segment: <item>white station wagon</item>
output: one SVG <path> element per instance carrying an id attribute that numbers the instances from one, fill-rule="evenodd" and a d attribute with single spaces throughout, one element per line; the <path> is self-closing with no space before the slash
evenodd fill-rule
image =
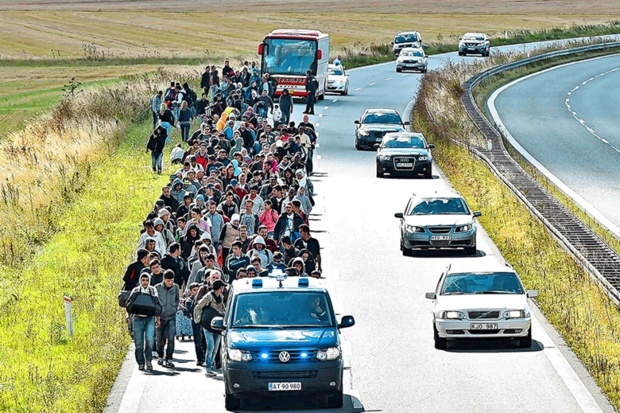
<path id="1" fill-rule="evenodd" d="M 449 266 L 439 279 L 435 292 L 426 293 L 426 298 L 433 301 L 433 326 L 435 349 L 446 349 L 447 339 L 478 338 L 518 338 L 520 348 L 530 348 L 532 343 L 531 314 L 528 298 L 537 297 L 537 290 L 526 291 L 516 272 L 509 265 L 502 265 L 494 259 L 475 259 Z"/>

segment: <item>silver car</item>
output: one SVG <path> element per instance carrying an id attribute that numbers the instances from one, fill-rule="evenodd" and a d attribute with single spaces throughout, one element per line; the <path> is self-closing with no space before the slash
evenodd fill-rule
<path id="1" fill-rule="evenodd" d="M 490 52 L 490 39 L 486 34 L 482 33 L 466 33 L 459 39 L 458 48 L 458 55 L 463 56 L 467 54 L 479 54 L 482 56 L 489 56 Z"/>
<path id="2" fill-rule="evenodd" d="M 510 266 L 501 264 L 492 257 L 461 261 L 449 266 L 440 278 L 435 291 L 426 293 L 426 298 L 433 301 L 433 329 L 435 348 L 446 349 L 447 339 L 484 338 L 515 338 L 519 340 L 519 348 L 529 348 L 532 344 L 531 311 L 527 298 L 537 297 L 537 290 L 526 291 L 516 272 Z"/>
<path id="3" fill-rule="evenodd" d="M 403 48 L 400 53 L 397 59 L 396 64 L 396 72 L 401 72 L 404 70 L 418 70 L 422 73 L 426 73 L 428 66 L 428 60 L 426 54 L 422 48 Z"/>
<path id="4" fill-rule="evenodd" d="M 408 202 L 404 212 L 396 213 L 395 217 L 400 219 L 400 248 L 404 256 L 412 255 L 415 249 L 463 248 L 468 255 L 476 255 L 476 239 L 477 231 L 476 218 L 482 216 L 481 212 L 471 212 L 465 200 L 460 194 L 454 193 L 422 195 L 413 195 Z"/>

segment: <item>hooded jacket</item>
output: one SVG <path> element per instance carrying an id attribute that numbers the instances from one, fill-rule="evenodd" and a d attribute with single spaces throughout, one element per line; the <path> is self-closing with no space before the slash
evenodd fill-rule
<path id="1" fill-rule="evenodd" d="M 163 320 L 175 319 L 177 310 L 180 301 L 179 286 L 173 283 L 172 287 L 167 288 L 163 282 L 155 285 L 160 302 L 162 306 L 162 311 L 160 317 Z"/>
<path id="2" fill-rule="evenodd" d="M 252 249 L 248 251 L 247 256 L 250 260 L 254 255 L 258 256 L 261 260 L 261 267 L 266 268 L 272 262 L 273 258 L 273 254 L 267 247 L 264 239 L 260 236 L 256 236 L 252 244 Z M 264 247 L 261 249 L 256 249 L 256 245 L 261 244 Z"/>
<path id="3" fill-rule="evenodd" d="M 182 181 L 178 178 L 176 178 L 173 182 L 171 186 L 171 195 L 177 202 L 177 208 L 174 208 L 173 211 L 177 210 L 179 205 L 183 204 L 183 199 L 185 192 Z"/>

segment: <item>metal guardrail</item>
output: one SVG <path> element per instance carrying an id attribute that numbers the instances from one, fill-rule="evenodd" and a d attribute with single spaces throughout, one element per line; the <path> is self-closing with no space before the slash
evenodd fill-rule
<path id="1" fill-rule="evenodd" d="M 546 53 L 489 69 L 469 79 L 463 84 L 464 92 L 461 100 L 469 116 L 490 144 L 487 148 L 476 146 L 469 146 L 470 150 L 487 164 L 490 168 L 547 228 L 553 234 L 563 247 L 571 253 L 580 265 L 593 275 L 596 282 L 603 287 L 613 301 L 620 306 L 620 255 L 610 247 L 531 176 L 511 157 L 504 145 L 501 133 L 487 118 L 476 104 L 471 90 L 481 82 L 499 73 L 545 60 L 578 53 L 615 48 L 620 47 L 620 42 L 611 42 Z"/>

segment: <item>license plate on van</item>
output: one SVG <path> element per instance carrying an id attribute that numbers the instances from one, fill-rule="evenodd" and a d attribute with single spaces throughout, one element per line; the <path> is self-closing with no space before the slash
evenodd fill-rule
<path id="1" fill-rule="evenodd" d="M 301 382 L 277 382 L 275 383 L 272 382 L 268 383 L 268 390 L 271 391 L 298 391 L 302 389 L 302 385 Z"/>

